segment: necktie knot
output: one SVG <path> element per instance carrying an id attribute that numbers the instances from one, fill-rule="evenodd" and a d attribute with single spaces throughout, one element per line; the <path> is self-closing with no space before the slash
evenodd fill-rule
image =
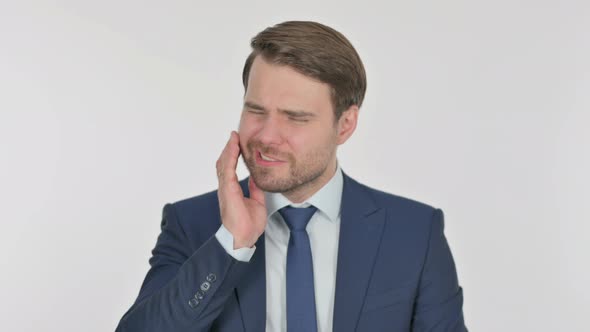
<path id="1" fill-rule="evenodd" d="M 306 208 L 296 208 L 291 206 L 287 206 L 279 210 L 279 212 L 285 221 L 291 232 L 298 231 L 304 231 L 308 223 L 315 212 L 316 212 L 317 208 L 313 205 Z"/>

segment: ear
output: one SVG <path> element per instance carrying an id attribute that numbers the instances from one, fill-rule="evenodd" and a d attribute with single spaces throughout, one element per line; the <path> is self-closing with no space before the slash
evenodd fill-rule
<path id="1" fill-rule="evenodd" d="M 357 105 L 353 105 L 343 112 L 343 113 L 338 121 L 337 128 L 338 126 L 337 141 L 338 145 L 342 144 L 347 141 L 350 136 L 352 135 L 355 130 L 357 125 L 359 109 Z"/>

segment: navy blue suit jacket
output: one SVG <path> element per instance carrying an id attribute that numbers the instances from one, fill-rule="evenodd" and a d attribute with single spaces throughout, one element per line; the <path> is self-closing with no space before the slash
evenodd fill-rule
<path id="1" fill-rule="evenodd" d="M 337 332 L 358 331 L 439 331 L 452 332 L 466 331 L 462 310 L 463 297 L 452 256 L 443 232 L 444 224 L 442 211 L 421 203 L 372 189 L 361 184 L 344 174 L 333 322 L 333 330 Z M 214 235 L 221 225 L 217 192 L 212 192 L 164 206 L 160 234 L 150 260 L 151 265 L 136 301 L 119 322 L 116 332 L 253 331 L 264 331 L 266 315 L 265 248 L 264 234 L 258 239 L 256 252 L 248 263 L 238 261 L 227 254 Z M 248 197 L 247 179 L 239 182 Z M 203 295 L 199 301 L 193 300 L 198 292 Z"/>

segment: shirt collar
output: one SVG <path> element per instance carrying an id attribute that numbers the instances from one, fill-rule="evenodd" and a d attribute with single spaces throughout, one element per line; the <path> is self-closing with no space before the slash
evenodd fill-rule
<path id="1" fill-rule="evenodd" d="M 315 206 L 320 211 L 326 215 L 330 221 L 336 221 L 340 214 L 341 202 L 343 187 L 343 176 L 339 165 L 337 165 L 336 171 L 330 180 L 319 190 L 304 202 L 300 203 L 293 203 L 281 193 L 276 193 L 264 192 L 267 212 L 267 217 L 269 217 L 282 208 L 289 205 L 296 207 L 307 207 L 311 205 Z"/>

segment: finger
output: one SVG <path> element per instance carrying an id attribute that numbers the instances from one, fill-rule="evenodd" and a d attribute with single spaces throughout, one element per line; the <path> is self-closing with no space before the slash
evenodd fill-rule
<path id="1" fill-rule="evenodd" d="M 237 177 L 236 170 L 239 154 L 238 135 L 232 131 L 230 138 L 221 158 L 220 177 L 221 181 L 225 183 L 229 181 L 230 182 L 237 182 Z"/>
<path id="2" fill-rule="evenodd" d="M 256 201 L 262 205 L 265 206 L 265 200 L 264 193 L 255 183 L 252 177 L 250 176 L 248 183 L 250 195 L 250 198 Z"/>
<path id="3" fill-rule="evenodd" d="M 229 139 L 220 158 L 218 174 L 219 184 L 219 188 L 223 196 L 228 195 L 243 195 L 240 185 L 239 185 L 236 172 L 237 164 L 240 152 L 239 143 L 239 137 L 236 131 L 232 131 Z"/>
<path id="4" fill-rule="evenodd" d="M 235 131 L 231 131 L 230 138 L 227 145 L 227 149 L 225 158 L 223 161 L 223 165 L 222 172 L 235 175 L 238 160 L 240 151 L 239 144 L 239 135 Z"/>
<path id="5" fill-rule="evenodd" d="M 230 136 L 219 157 L 219 158 L 216 163 L 216 172 L 220 185 L 222 181 L 223 181 L 225 172 L 224 172 L 227 162 L 230 158 L 228 156 L 232 142 L 233 135 L 234 134 L 230 133 Z"/>

